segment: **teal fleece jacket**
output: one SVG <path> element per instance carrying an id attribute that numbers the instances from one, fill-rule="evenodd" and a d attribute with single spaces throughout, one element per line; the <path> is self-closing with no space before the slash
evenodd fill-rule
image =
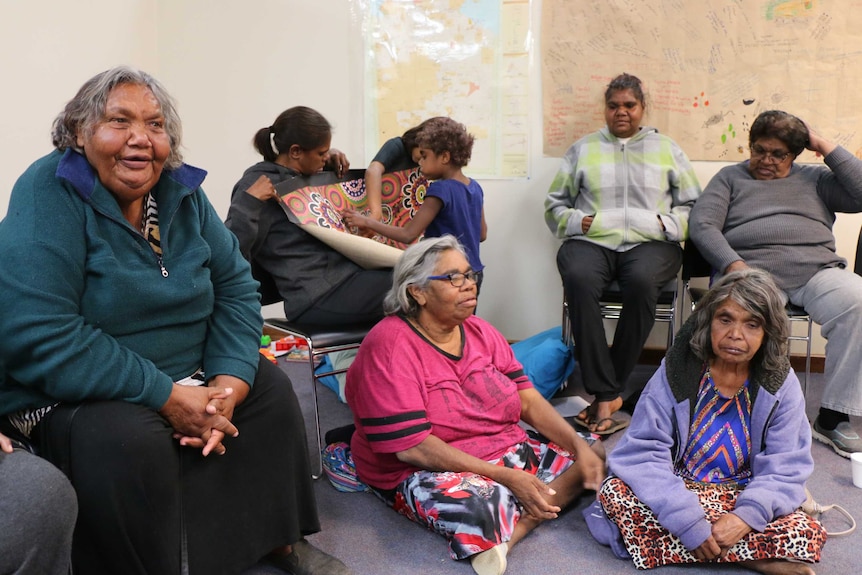
<path id="1" fill-rule="evenodd" d="M 655 128 L 644 127 L 626 142 L 619 141 L 606 127 L 578 140 L 565 153 L 561 166 L 550 187 L 545 203 L 545 221 L 550 230 L 560 239 L 587 241 L 615 251 L 625 251 L 647 241 L 681 242 L 687 238 L 689 212 L 701 193 L 701 188 L 690 162 L 680 147 L 669 137 L 659 134 Z M 595 216 L 590 228 L 584 235 L 581 221 L 587 216 Z"/>
<path id="2" fill-rule="evenodd" d="M 86 159 L 77 152 L 54 152 L 32 164 L 14 185 L 6 217 L 0 224 L 0 360 L 5 372 L 0 377 L 0 414 L 62 402 L 75 402 L 87 399 L 123 400 L 157 409 L 166 403 L 174 382 L 203 367 L 208 377 L 223 374 L 236 376 L 251 385 L 256 374 L 262 325 L 257 284 L 238 248 L 238 241 L 222 222 L 200 188 L 206 172 L 187 165 L 165 171 L 152 191 L 158 204 L 163 257 L 157 255 L 143 236 L 124 219 L 113 195 L 103 187 Z"/>

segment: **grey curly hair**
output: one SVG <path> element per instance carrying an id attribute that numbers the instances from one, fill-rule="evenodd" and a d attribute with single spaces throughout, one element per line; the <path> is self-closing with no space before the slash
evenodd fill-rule
<path id="1" fill-rule="evenodd" d="M 59 151 L 69 148 L 82 153 L 76 142 L 79 131 L 92 131 L 104 114 L 108 96 L 115 87 L 126 84 L 141 85 L 149 89 L 158 102 L 165 120 L 165 130 L 170 140 L 171 151 L 164 165 L 169 169 L 177 169 L 183 162 L 181 151 L 182 127 L 173 99 L 159 82 L 147 73 L 125 66 L 119 66 L 100 73 L 86 81 L 53 122 L 52 131 L 52 143 Z"/>
<path id="2" fill-rule="evenodd" d="M 735 302 L 760 322 L 764 330 L 764 341 L 752 360 L 752 369 L 756 371 L 770 371 L 779 369 L 783 365 L 788 343 L 789 325 L 785 308 L 785 297 L 768 272 L 753 268 L 748 268 L 725 275 L 716 282 L 699 304 L 693 315 L 694 327 L 690 343 L 691 348 L 697 357 L 705 361 L 714 358 L 711 337 L 711 325 L 713 317 L 722 303 L 729 299 Z"/>
<path id="3" fill-rule="evenodd" d="M 420 311 L 419 305 L 409 292 L 408 287 L 413 285 L 423 289 L 427 288 L 429 283 L 428 276 L 433 275 L 441 254 L 447 251 L 453 250 L 459 252 L 466 258 L 465 250 L 454 236 L 448 234 L 437 238 L 425 239 L 408 247 L 397 262 L 393 272 L 393 285 L 384 298 L 383 306 L 385 315 L 401 314 L 412 318 L 417 316 Z"/>

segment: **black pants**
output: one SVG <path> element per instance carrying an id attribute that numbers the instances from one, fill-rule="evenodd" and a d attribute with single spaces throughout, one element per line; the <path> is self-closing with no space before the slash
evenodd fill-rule
<path id="1" fill-rule="evenodd" d="M 292 320 L 305 323 L 339 326 L 346 323 L 373 323 L 383 318 L 383 298 L 392 286 L 392 269 L 383 270 L 362 270 L 338 286 L 316 301 L 313 306 Z"/>
<path id="2" fill-rule="evenodd" d="M 301 411 L 290 381 L 281 369 L 262 358 L 255 384 L 232 418 L 241 435 L 225 439 L 226 454 L 203 457 L 199 449 L 180 448 L 166 420 L 149 408 L 121 401 L 99 401 L 60 406 L 49 413 L 33 432 L 42 448 L 41 453 L 66 471 L 78 495 L 79 513 L 73 544 L 73 562 L 76 575 L 107 574 L 148 574 L 237 575 L 277 547 L 298 541 L 302 536 L 320 530 Z"/>
<path id="3" fill-rule="evenodd" d="M 647 242 L 625 252 L 618 252 L 584 241 L 570 240 L 563 243 L 557 254 L 557 265 L 562 278 L 569 311 L 575 345 L 575 355 L 579 362 L 585 389 L 599 401 L 610 401 L 620 396 L 654 324 L 656 303 L 662 287 L 675 277 L 682 263 L 682 250 L 678 245 L 664 242 Z M 617 280 L 621 288 L 623 304 L 611 347 L 607 343 L 599 305 L 601 293 L 613 280 Z"/>

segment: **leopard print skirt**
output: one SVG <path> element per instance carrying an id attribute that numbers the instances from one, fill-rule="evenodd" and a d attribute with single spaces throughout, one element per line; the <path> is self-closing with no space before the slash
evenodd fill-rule
<path id="1" fill-rule="evenodd" d="M 659 522 L 650 509 L 637 498 L 628 486 L 618 478 L 609 478 L 602 486 L 599 498 L 608 517 L 618 525 L 625 545 L 638 569 L 648 569 L 670 564 L 697 563 L 697 559 L 685 548 L 677 537 L 670 534 Z M 787 559 L 810 563 L 819 562 L 821 550 L 826 538 L 826 532 L 817 520 L 798 510 L 768 523 L 763 532 L 751 532 L 732 547 L 718 562 L 737 562 L 770 559 Z M 687 488 L 696 493 L 709 521 L 714 521 L 722 514 L 732 511 L 740 488 L 686 481 Z"/>

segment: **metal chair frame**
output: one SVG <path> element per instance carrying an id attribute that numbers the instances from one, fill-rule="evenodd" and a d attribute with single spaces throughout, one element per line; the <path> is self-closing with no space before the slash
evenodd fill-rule
<path id="1" fill-rule="evenodd" d="M 656 306 L 656 313 L 655 322 L 668 323 L 667 344 L 669 349 L 672 345 L 676 329 L 676 315 L 678 292 L 678 279 L 674 278 L 665 285 L 660 293 Z M 603 292 L 600 301 L 600 311 L 603 319 L 619 320 L 622 310 L 622 295 L 617 281 L 613 281 Z M 568 312 L 568 303 L 564 295 L 563 299 L 562 320 L 562 331 L 564 343 L 570 346 L 574 343 L 571 333 L 571 324 Z"/>
<path id="2" fill-rule="evenodd" d="M 284 335 L 282 337 L 291 335 L 306 340 L 309 353 L 309 365 L 311 372 L 311 388 L 314 411 L 314 441 L 316 445 L 316 472 L 311 475 L 317 480 L 323 473 L 321 452 L 322 448 L 320 418 L 317 388 L 318 381 L 327 376 L 340 374 L 346 372 L 348 368 L 336 369 L 320 373 L 315 373 L 315 366 L 318 359 L 330 353 L 344 351 L 358 348 L 373 324 L 351 324 L 335 327 L 296 323 L 280 318 L 270 318 L 265 320 L 264 325 L 270 329 Z"/>
<path id="3" fill-rule="evenodd" d="M 788 342 L 797 341 L 805 341 L 806 349 L 805 370 L 801 385 L 804 397 L 807 397 L 807 388 L 811 370 L 811 359 L 812 337 L 813 321 L 807 311 L 800 307 L 789 303 L 786 308 L 787 313 L 790 324 L 790 334 L 788 338 Z M 803 322 L 806 324 L 806 335 L 793 335 L 793 329 L 794 323 Z M 788 344 L 788 357 L 791 358 L 791 346 Z"/>
<path id="4" fill-rule="evenodd" d="M 806 347 L 805 362 L 805 371 L 800 382 L 804 397 L 807 396 L 807 388 L 810 377 L 813 321 L 807 311 L 801 307 L 788 303 L 786 307 L 786 311 L 790 325 L 790 333 L 788 340 L 787 356 L 790 360 L 792 353 L 790 342 L 797 341 L 805 342 Z M 684 298 L 687 293 L 691 303 L 689 310 L 693 311 L 708 289 L 691 287 L 691 279 L 699 277 L 706 278 L 712 278 L 713 270 L 699 252 L 691 240 L 686 242 L 684 260 L 688 258 L 689 266 L 687 271 L 685 264 L 683 273 L 684 291 Z M 805 335 L 793 335 L 794 324 L 804 322 L 806 326 Z"/>
<path id="5" fill-rule="evenodd" d="M 314 441 L 316 445 L 316 453 L 312 455 L 317 465 L 311 477 L 319 479 L 323 473 L 320 416 L 317 388 L 318 379 L 346 372 L 348 368 L 336 369 L 321 373 L 315 373 L 315 364 L 318 358 L 330 353 L 349 350 L 357 348 L 375 323 L 347 324 L 336 326 L 308 324 L 290 321 L 284 318 L 269 318 L 264 320 L 264 329 L 278 334 L 282 337 L 292 335 L 297 338 L 302 338 L 307 342 L 309 353 L 309 365 L 311 372 L 311 386 L 314 414 Z M 262 306 L 282 302 L 275 282 L 269 274 L 252 261 L 252 274 L 260 283 L 259 290 Z"/>

